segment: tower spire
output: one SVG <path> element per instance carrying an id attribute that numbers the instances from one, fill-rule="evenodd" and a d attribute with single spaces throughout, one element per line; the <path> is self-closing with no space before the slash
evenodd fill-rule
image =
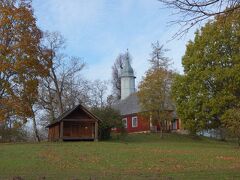
<path id="1" fill-rule="evenodd" d="M 124 99 L 130 95 L 135 92 L 135 78 L 133 68 L 131 66 L 130 62 L 130 58 L 128 50 L 128 48 L 126 54 L 124 61 L 123 67 L 121 71 L 121 99 Z"/>

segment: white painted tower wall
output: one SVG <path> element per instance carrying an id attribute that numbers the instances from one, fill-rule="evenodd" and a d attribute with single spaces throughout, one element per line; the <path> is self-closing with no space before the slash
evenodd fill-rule
<path id="1" fill-rule="evenodd" d="M 121 77 L 121 100 L 125 99 L 126 98 L 130 95 L 136 91 L 135 88 L 135 77 L 133 76 L 125 76 Z"/>

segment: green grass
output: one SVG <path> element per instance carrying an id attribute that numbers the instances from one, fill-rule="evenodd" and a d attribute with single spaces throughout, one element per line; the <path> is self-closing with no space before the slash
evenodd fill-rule
<path id="1" fill-rule="evenodd" d="M 164 139 L 160 139 L 159 134 L 135 134 L 126 136 L 125 141 L 119 140 L 113 140 L 106 142 L 65 142 L 32 144 L 28 143 L 20 144 L 0 144 L 0 179 L 12 179 L 15 177 L 20 177 L 24 179 L 111 179 L 203 179 L 240 179 L 240 149 L 236 147 L 236 144 L 221 142 L 205 138 L 194 140 L 187 136 L 172 134 L 166 134 Z"/>

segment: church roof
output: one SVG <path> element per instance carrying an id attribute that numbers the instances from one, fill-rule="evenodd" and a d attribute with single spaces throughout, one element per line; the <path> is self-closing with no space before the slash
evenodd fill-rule
<path id="1" fill-rule="evenodd" d="M 122 115 L 125 115 L 134 114 L 142 112 L 142 111 L 137 94 L 138 93 L 133 93 L 125 99 L 119 101 L 115 104 L 113 106 L 114 109 L 120 111 L 121 116 Z M 176 114 L 175 107 L 173 103 L 170 99 L 167 99 L 165 105 L 165 110 L 168 111 L 173 111 L 173 113 L 174 119 L 177 115 Z"/>
<path id="2" fill-rule="evenodd" d="M 115 105 L 114 103 L 113 108 L 119 111 L 120 111 L 121 116 L 122 115 L 133 114 L 141 112 L 140 104 L 136 93 L 134 93 L 132 94 L 125 99 L 118 101 Z"/>

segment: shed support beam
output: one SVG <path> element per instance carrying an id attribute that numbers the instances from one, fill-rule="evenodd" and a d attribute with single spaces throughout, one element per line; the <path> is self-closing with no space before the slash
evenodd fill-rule
<path id="1" fill-rule="evenodd" d="M 64 122 L 62 120 L 60 123 L 60 140 L 63 140 L 63 126 Z"/>
<path id="2" fill-rule="evenodd" d="M 95 135 L 94 140 L 97 141 L 98 141 L 98 122 L 96 120 L 95 125 Z"/>

